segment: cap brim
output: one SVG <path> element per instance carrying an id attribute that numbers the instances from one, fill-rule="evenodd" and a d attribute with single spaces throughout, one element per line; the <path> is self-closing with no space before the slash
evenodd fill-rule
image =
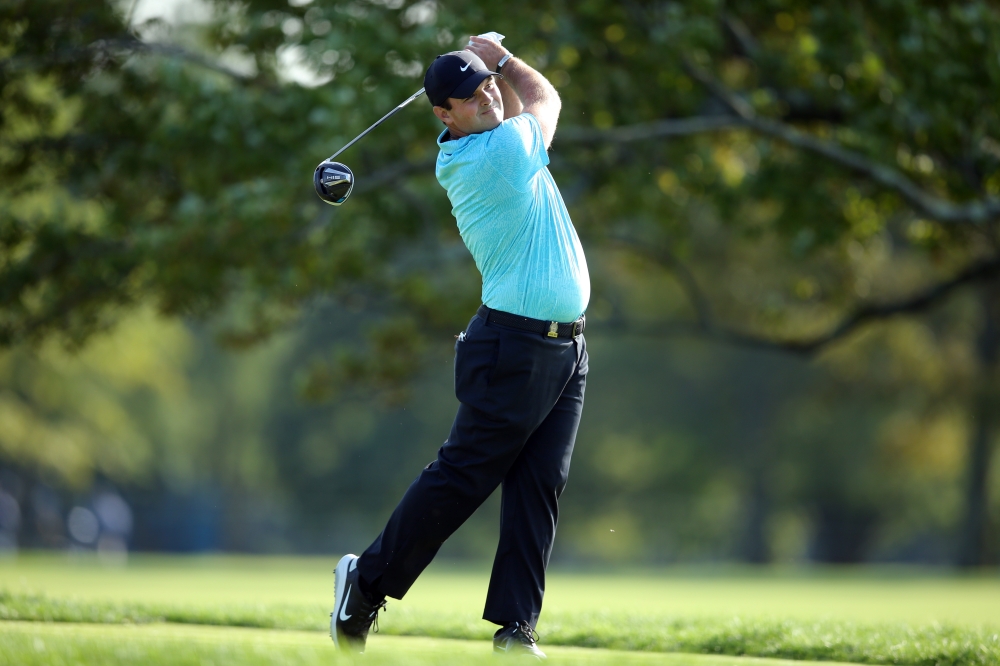
<path id="1" fill-rule="evenodd" d="M 476 72 L 470 76 L 457 87 L 448 97 L 459 99 L 465 99 L 471 97 L 482 82 L 491 76 L 496 76 L 500 74 L 488 70 Z"/>

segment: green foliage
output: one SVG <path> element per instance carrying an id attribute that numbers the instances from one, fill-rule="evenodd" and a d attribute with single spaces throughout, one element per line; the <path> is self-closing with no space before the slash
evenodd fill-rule
<path id="1" fill-rule="evenodd" d="M 222 49 L 233 39 L 229 32 L 244 25 L 248 44 L 266 50 L 254 52 L 252 80 L 148 51 L 127 32 L 116 7 L 96 1 L 74 5 L 76 12 L 51 23 L 52 9 L 47 3 L 5 4 L 6 49 L 14 54 L 4 66 L 6 98 L 3 171 L 4 249 L 3 341 L 6 345 L 56 334 L 77 343 L 116 315 L 116 307 L 150 299 L 165 313 L 208 315 L 241 289 L 252 292 L 260 304 L 248 315 L 250 332 L 273 329 L 267 305 L 299 302 L 316 291 L 348 291 L 352 284 L 385 283 L 381 263 L 392 248 L 410 240 L 421 226 L 400 213 L 398 198 L 362 199 L 349 219 L 321 211 L 309 187 L 308 173 L 327 149 L 365 127 L 367 118 L 352 112 L 376 51 L 356 52 L 354 39 L 369 41 L 363 30 L 353 31 L 343 57 L 353 65 L 343 75 L 345 87 L 312 89 L 278 83 L 273 49 L 285 18 L 274 12 L 241 17 L 226 12 L 199 39 L 217 38 Z M 364 102 L 371 108 L 387 107 L 389 97 L 383 91 Z M 68 221 L 65 209 L 88 211 L 85 222 Z M 43 45 L 59 40 L 61 52 L 48 54 Z M 60 30 L 78 24 L 93 32 Z M 357 170 L 362 178 L 372 170 L 363 164 Z M 69 62 L 58 56 L 64 51 L 74 54 Z M 212 41 L 199 46 L 213 52 Z M 420 160 L 426 149 L 410 155 Z"/>
<path id="2" fill-rule="evenodd" d="M 183 368 L 191 351 L 191 339 L 179 324 L 168 324 L 148 311 L 139 312 L 117 329 L 114 336 L 97 336 L 83 353 L 73 354 L 51 342 L 34 349 L 21 348 L 0 357 L 0 456 L 21 468 L 31 469 L 77 491 L 89 488 L 96 475 L 119 480 L 147 481 L 157 455 L 153 434 L 145 421 L 144 404 L 167 404 L 181 400 L 190 387 Z"/>
<path id="3" fill-rule="evenodd" d="M 479 283 L 432 172 L 437 123 L 420 100 L 344 155 L 360 181 L 348 206 L 325 208 L 308 187 L 313 166 L 419 87 L 423 68 L 438 52 L 461 47 L 466 34 L 498 29 L 514 52 L 548 76 L 564 100 L 551 165 L 584 240 L 594 280 L 588 335 L 622 344 L 622 333 L 733 331 L 765 344 L 821 336 L 859 306 L 895 302 L 950 278 L 969 263 L 998 257 L 997 198 L 1000 194 L 1000 16 L 995 3 L 900 0 L 853 4 L 793 1 L 483 4 L 478 2 L 211 0 L 206 22 L 127 26 L 123 8 L 108 0 L 20 0 L 0 6 L 0 346 L 16 349 L 4 364 L 0 407 L 44 434 L 34 449 L 9 428 L 0 432 L 3 461 L 51 473 L 60 484 L 81 487 L 94 475 L 183 489 L 205 480 L 244 498 L 264 488 L 298 503 L 298 515 L 323 517 L 338 492 L 364 492 L 367 477 L 402 485 L 413 472 L 396 469 L 432 452 L 387 450 L 384 441 L 408 441 L 419 420 L 384 407 L 415 397 L 407 385 L 420 368 L 439 364 L 477 303 Z M 583 434 L 573 484 L 584 491 L 563 530 L 578 543 L 592 543 L 610 519 L 623 526 L 620 540 L 600 546 L 606 556 L 715 557 L 739 551 L 738 527 L 755 488 L 788 543 L 788 557 L 804 557 L 807 523 L 827 514 L 890 527 L 884 546 L 954 529 L 959 514 L 965 411 L 978 371 L 974 337 L 982 314 L 961 296 L 921 321 L 895 324 L 849 341 L 810 370 L 688 346 L 656 345 L 626 374 L 606 366 L 617 387 Z M 170 316 L 212 321 L 187 369 L 196 379 L 185 397 L 140 382 L 93 394 L 139 405 L 144 417 L 99 421 L 8 368 L 31 367 L 25 374 L 59 377 L 63 361 L 35 360 L 18 345 L 53 341 L 78 346 L 147 305 Z M 622 134 L 660 121 L 722 119 L 729 127 L 635 140 Z M 206 351 L 208 336 L 240 348 L 276 338 L 245 368 Z M 851 161 L 803 147 L 761 127 L 775 127 L 850 153 Z M 974 202 L 988 213 L 958 222 L 939 212 Z M 73 374 L 67 396 L 103 379 L 99 371 Z M 454 407 L 420 403 L 425 426 Z M 297 402 L 300 397 L 340 402 L 327 413 Z M 110 437 L 121 445 L 99 462 L 95 443 Z M 70 431 L 77 444 L 64 456 L 53 434 Z M 359 501 L 375 515 L 395 493 Z"/>
<path id="4" fill-rule="evenodd" d="M 444 245 L 457 243 L 442 194 L 431 176 L 433 116 L 410 110 L 370 137 L 350 155 L 363 189 L 344 209 L 322 211 L 307 187 L 312 165 L 412 91 L 433 54 L 463 44 L 462 35 L 488 25 L 510 35 L 509 46 L 545 73 L 561 90 L 566 139 L 557 140 L 553 165 L 592 249 L 610 229 L 641 235 L 658 244 L 685 247 L 700 226 L 715 217 L 737 229 L 734 244 L 770 228 L 780 233 L 785 256 L 882 234 L 893 219 L 914 217 L 898 194 L 826 160 L 760 136 L 721 134 L 674 141 L 632 144 L 574 139 L 574 128 L 606 129 L 658 120 L 724 114 L 719 101 L 692 77 L 695 70 L 710 72 L 765 117 L 793 124 L 819 138 L 836 141 L 876 163 L 897 169 L 928 194 L 957 202 L 995 193 L 1000 123 L 997 113 L 999 18 L 992 4 L 974 1 L 948 7 L 902 0 L 848 8 L 832 3 L 657 3 L 628 7 L 605 1 L 495 8 L 468 3 L 306 3 L 213 1 L 209 23 L 197 26 L 125 26 L 121 11 L 103 0 L 87 0 L 53 22 L 49 2 L 7 3 L 3 16 L 3 192 L 4 344 L 59 334 L 77 342 L 115 318 L 118 306 L 151 299 L 166 313 L 208 316 L 243 290 L 254 295 L 242 336 L 255 340 L 293 316 L 295 307 L 319 292 L 345 297 L 359 289 L 454 326 L 462 317 L 441 306 L 454 291 L 446 284 L 420 298 L 409 285 L 433 275 Z M 982 237 L 957 229 L 940 229 L 933 244 L 975 254 Z M 297 61 L 324 85 L 309 89 L 283 79 L 284 62 Z M 133 36 L 172 40 L 184 49 L 160 49 Z M 757 204 L 776 211 L 761 218 L 746 214 Z"/>

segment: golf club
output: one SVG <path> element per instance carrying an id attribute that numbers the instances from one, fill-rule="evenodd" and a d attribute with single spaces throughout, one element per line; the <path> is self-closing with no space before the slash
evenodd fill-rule
<path id="1" fill-rule="evenodd" d="M 353 173 L 345 164 L 333 161 L 338 156 L 386 120 L 425 92 L 422 88 L 402 102 L 376 122 L 317 166 L 314 172 L 314 187 L 318 196 L 325 202 L 335 206 L 343 204 L 351 194 L 355 180 Z"/>

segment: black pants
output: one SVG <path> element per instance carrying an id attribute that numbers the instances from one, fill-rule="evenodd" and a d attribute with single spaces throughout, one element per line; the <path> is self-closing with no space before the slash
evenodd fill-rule
<path id="1" fill-rule="evenodd" d="M 456 344 L 455 388 L 460 404 L 449 438 L 439 450 L 437 459 L 426 466 L 404 495 L 381 534 L 358 560 L 359 573 L 372 589 L 392 598 L 402 598 L 448 537 L 502 484 L 500 536 L 483 617 L 499 625 L 518 620 L 535 626 L 541 610 L 546 570 L 552 548 L 558 516 L 558 500 L 567 482 L 570 460 L 582 410 L 588 363 L 584 337 L 553 338 L 485 322 L 477 314 Z"/>

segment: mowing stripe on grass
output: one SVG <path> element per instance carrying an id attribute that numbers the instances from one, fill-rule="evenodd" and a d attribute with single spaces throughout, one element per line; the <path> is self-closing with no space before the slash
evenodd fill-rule
<path id="1" fill-rule="evenodd" d="M 765 616 L 777 618 L 832 619 L 859 622 L 900 622 L 923 625 L 935 622 L 966 626 L 1000 622 L 1000 569 L 960 575 L 946 569 L 903 567 L 754 567 L 713 565 L 590 571 L 551 567 L 548 573 L 543 623 L 549 613 L 585 610 L 684 617 Z M 289 604 L 320 607 L 330 603 L 336 557 L 274 557 L 217 555 L 175 556 L 132 554 L 124 566 L 109 566 L 84 553 L 21 553 L 16 558 L 0 558 L 0 587 L 23 594 L 40 593 L 68 598 L 179 604 L 205 599 L 217 604 Z M 435 560 L 407 594 L 406 604 L 430 612 L 461 611 L 473 616 L 481 614 L 490 576 L 490 568 Z"/>
<path id="2" fill-rule="evenodd" d="M 204 627 L 163 624 L 131 625 L 110 625 L 3 622 L 0 626 L 0 663 L 28 666 L 60 666 L 72 664 L 146 664 L 153 666 L 160 664 L 202 666 L 206 664 L 239 664 L 243 666 L 355 664 L 353 660 L 338 654 L 328 639 L 313 632 L 282 631 L 221 627 Z M 372 635 L 363 661 L 374 666 L 438 664 L 497 664 L 489 641 L 477 641 Z M 552 664 L 583 664 L 593 666 L 792 666 L 786 661 L 722 656 L 624 652 L 608 650 L 545 646 Z"/>
<path id="3" fill-rule="evenodd" d="M 728 616 L 692 617 L 646 614 L 575 612 L 547 612 L 542 630 L 543 644 L 634 651 L 699 653 L 804 660 L 931 666 L 1000 666 L 1000 631 L 991 628 L 938 625 L 913 626 L 902 623 L 857 623 L 835 620 L 812 621 Z M 151 604 L 53 599 L 45 596 L 0 593 L 0 619 L 51 622 L 127 623 L 132 624 L 166 622 L 328 632 L 328 608 L 317 606 L 258 604 Z M 466 613 L 441 613 L 392 604 L 381 622 L 383 634 L 478 640 L 489 640 L 493 627 Z"/>

